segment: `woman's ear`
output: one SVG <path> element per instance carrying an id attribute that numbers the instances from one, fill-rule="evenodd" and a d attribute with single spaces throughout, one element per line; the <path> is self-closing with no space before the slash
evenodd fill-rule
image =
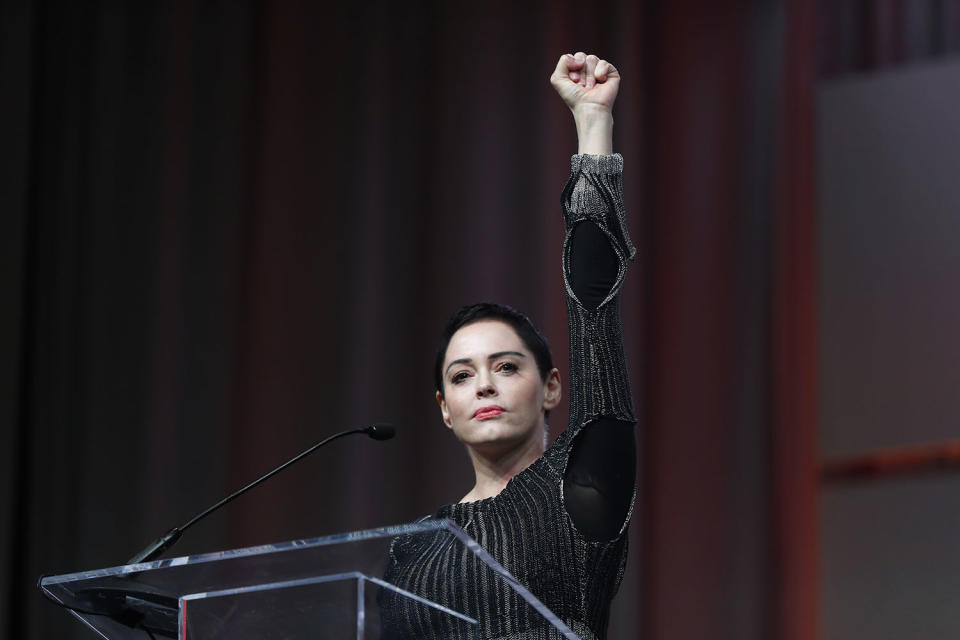
<path id="1" fill-rule="evenodd" d="M 553 368 L 549 373 L 545 381 L 544 387 L 543 410 L 548 411 L 558 406 L 562 398 L 562 389 L 560 375 L 557 368 Z"/>
<path id="2" fill-rule="evenodd" d="M 452 428 L 449 411 L 443 396 L 439 390 L 436 393 L 436 400 L 440 408 L 444 425 L 445 423 L 448 428 Z"/>

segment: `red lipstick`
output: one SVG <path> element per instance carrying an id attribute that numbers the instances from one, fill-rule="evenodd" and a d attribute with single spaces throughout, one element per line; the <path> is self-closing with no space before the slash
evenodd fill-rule
<path id="1" fill-rule="evenodd" d="M 505 411 L 502 407 L 495 405 L 488 406 L 482 407 L 474 413 L 473 417 L 478 420 L 486 420 L 500 415 Z"/>

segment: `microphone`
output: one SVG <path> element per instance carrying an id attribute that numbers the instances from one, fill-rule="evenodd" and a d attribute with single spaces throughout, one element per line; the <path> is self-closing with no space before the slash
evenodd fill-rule
<path id="1" fill-rule="evenodd" d="M 247 491 L 305 457 L 324 445 L 338 438 L 353 434 L 363 433 L 376 440 L 388 440 L 395 436 L 395 427 L 389 424 L 375 424 L 367 427 L 340 432 L 328 437 L 289 460 L 198 514 L 180 527 L 174 527 L 134 556 L 128 560 L 126 564 L 135 564 L 149 561 L 154 559 L 177 542 L 183 533 L 197 522 Z"/>
<path id="2" fill-rule="evenodd" d="M 376 424 L 368 427 L 364 430 L 372 439 L 379 440 L 387 440 L 393 438 L 395 435 L 395 429 L 393 425 L 387 424 Z"/>

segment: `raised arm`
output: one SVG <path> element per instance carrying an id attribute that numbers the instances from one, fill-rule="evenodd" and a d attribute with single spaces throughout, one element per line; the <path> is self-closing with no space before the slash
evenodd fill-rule
<path id="1" fill-rule="evenodd" d="M 564 502 L 577 528 L 590 540 L 608 540 L 622 533 L 633 500 L 635 483 L 635 458 L 634 415 L 623 347 L 619 310 L 619 294 L 628 261 L 635 253 L 626 225 L 622 194 L 622 156 L 612 153 L 613 106 L 619 88 L 620 74 L 613 65 L 594 56 L 578 53 L 561 57 L 550 81 L 573 114 L 578 134 L 578 153 L 571 161 L 571 175 L 561 195 L 566 233 L 563 250 L 563 274 L 567 290 L 567 305 L 570 334 L 570 430 L 574 435 L 564 476 Z"/>

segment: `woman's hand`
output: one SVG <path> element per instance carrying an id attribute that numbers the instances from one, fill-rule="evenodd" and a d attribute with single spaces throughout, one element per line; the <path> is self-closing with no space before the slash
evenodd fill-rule
<path id="1" fill-rule="evenodd" d="M 618 92 L 620 77 L 618 72 L 612 64 L 593 55 L 586 55 L 582 51 L 572 55 L 567 53 L 561 57 L 550 79 L 552 85 L 571 110 L 576 114 L 579 109 L 586 109 L 602 108 L 611 111 Z"/>
<path id="2" fill-rule="evenodd" d="M 550 79 L 552 85 L 573 113 L 577 128 L 579 145 L 578 153 L 601 154 L 612 154 L 612 110 L 619 88 L 620 77 L 616 68 L 610 63 L 595 56 L 578 52 L 574 55 L 566 54 L 561 57 Z"/>

